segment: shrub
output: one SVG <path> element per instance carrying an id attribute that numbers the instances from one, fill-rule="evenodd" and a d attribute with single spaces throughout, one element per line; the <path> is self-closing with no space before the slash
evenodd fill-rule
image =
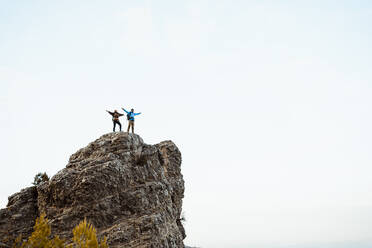
<path id="1" fill-rule="evenodd" d="M 34 230 L 30 237 L 28 238 L 29 239 L 21 244 L 20 245 L 21 237 L 17 238 L 13 247 L 28 248 L 63 248 L 64 246 L 64 241 L 62 240 L 57 236 L 52 239 L 51 238 L 51 229 L 49 224 L 47 218 L 45 218 L 45 214 L 40 214 L 42 215 L 38 218 L 37 218 L 34 226 Z"/>
<path id="2" fill-rule="evenodd" d="M 14 243 L 13 248 L 108 248 L 106 236 L 99 244 L 96 236 L 96 230 L 93 225 L 89 223 L 85 220 L 80 222 L 78 226 L 73 229 L 73 243 L 69 245 L 65 246 L 65 241 L 56 236 L 53 238 L 51 238 L 51 228 L 44 213 L 38 218 L 37 218 L 35 223 L 33 232 L 27 241 L 22 242 L 22 237 L 20 236 L 16 239 Z"/>
<path id="3" fill-rule="evenodd" d="M 32 184 L 36 186 L 43 182 L 49 181 L 49 177 L 48 176 L 45 172 L 43 173 L 39 172 L 41 173 L 36 174 L 34 178 L 34 182 Z"/>
<path id="4" fill-rule="evenodd" d="M 85 218 L 84 221 L 81 221 L 78 226 L 76 226 L 73 230 L 73 241 L 74 245 L 70 247 L 83 248 L 108 248 L 106 236 L 98 245 L 98 243 L 96 235 L 96 231 L 92 224 L 88 223 Z"/>

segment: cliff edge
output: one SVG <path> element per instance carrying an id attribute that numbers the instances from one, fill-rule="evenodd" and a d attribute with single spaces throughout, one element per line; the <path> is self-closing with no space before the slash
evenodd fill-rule
<path id="1" fill-rule="evenodd" d="M 155 145 L 145 144 L 139 135 L 120 132 L 106 134 L 78 151 L 70 157 L 67 166 L 51 178 L 48 182 L 44 182 L 37 186 L 29 187 L 9 197 L 9 201 L 6 208 L 0 210 L 0 247 L 11 247 L 11 239 L 21 234 L 24 238 L 31 234 L 35 219 L 44 212 L 50 221 L 52 232 L 67 240 L 72 237 L 72 228 L 85 218 L 95 225 L 99 237 L 107 236 L 109 247 L 144 247 L 184 247 L 185 232 L 181 222 L 182 201 L 184 194 L 184 182 L 181 172 L 181 153 L 172 141 L 165 141 Z"/>

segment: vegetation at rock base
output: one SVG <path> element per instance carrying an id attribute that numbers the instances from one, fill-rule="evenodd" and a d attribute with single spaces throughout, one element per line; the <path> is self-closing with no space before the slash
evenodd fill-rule
<path id="1" fill-rule="evenodd" d="M 30 237 L 26 241 L 22 242 L 22 237 L 20 236 L 14 241 L 13 248 L 108 248 L 106 236 L 99 244 L 98 242 L 95 229 L 92 224 L 91 224 L 85 220 L 80 222 L 73 230 L 72 244 L 66 245 L 65 240 L 60 239 L 59 236 L 51 237 L 51 228 L 44 213 L 38 218 L 37 218 L 34 226 L 34 230 Z"/>
<path id="2" fill-rule="evenodd" d="M 85 218 L 84 222 L 83 220 L 80 224 L 73 229 L 73 241 L 74 245 L 68 247 L 79 248 L 108 248 L 107 243 L 106 245 L 107 240 L 106 237 L 98 244 L 97 238 L 96 235 L 96 231 L 92 224 L 88 223 Z"/>
<path id="3" fill-rule="evenodd" d="M 41 173 L 41 172 L 37 174 L 36 174 L 34 178 L 34 182 L 32 184 L 36 186 L 43 182 L 49 181 L 49 176 L 45 173 L 47 172 Z"/>

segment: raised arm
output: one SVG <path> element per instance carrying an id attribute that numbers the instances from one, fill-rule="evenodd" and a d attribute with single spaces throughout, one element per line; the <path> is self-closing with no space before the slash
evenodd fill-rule
<path id="1" fill-rule="evenodd" d="M 123 108 L 121 109 L 128 114 L 130 112 L 127 111 Z"/>
<path id="2" fill-rule="evenodd" d="M 138 113 L 134 113 L 134 115 L 140 115 L 142 113 L 140 112 Z"/>
<path id="3" fill-rule="evenodd" d="M 106 111 L 111 115 L 115 114 L 114 113 L 107 110 Z"/>

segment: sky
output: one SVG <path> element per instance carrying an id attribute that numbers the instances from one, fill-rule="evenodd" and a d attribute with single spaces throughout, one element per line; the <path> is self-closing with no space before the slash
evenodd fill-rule
<path id="1" fill-rule="evenodd" d="M 238 0 L 192 0 L 80 1 L 0 0 L 0 166 L 0 207 L 6 207 L 8 196 L 30 185 L 35 174 L 45 171 L 51 176 L 65 167 L 71 154 L 112 129 L 111 117 L 104 111 L 132 107 L 143 114 L 136 119 L 136 131 L 149 145 L 171 139 L 177 144 L 183 155 L 182 171 L 186 188 L 183 208 L 186 218 L 186 244 L 206 248 L 372 248 L 372 116 L 372 73 L 371 69 L 372 41 L 372 2 L 365 0 L 262 1 Z"/>

